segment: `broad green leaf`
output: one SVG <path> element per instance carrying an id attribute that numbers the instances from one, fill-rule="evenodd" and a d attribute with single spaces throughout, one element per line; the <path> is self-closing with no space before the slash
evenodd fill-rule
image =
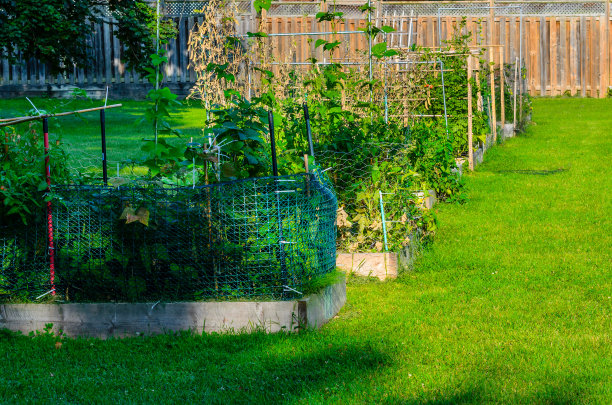
<path id="1" fill-rule="evenodd" d="M 264 9 L 268 11 L 271 6 L 272 0 L 256 0 L 253 2 L 253 6 L 256 12 L 259 13 Z"/>
<path id="2" fill-rule="evenodd" d="M 325 44 L 327 44 L 327 41 L 323 39 L 320 39 L 316 40 L 315 44 L 315 48 L 317 48 L 322 45 Z"/>

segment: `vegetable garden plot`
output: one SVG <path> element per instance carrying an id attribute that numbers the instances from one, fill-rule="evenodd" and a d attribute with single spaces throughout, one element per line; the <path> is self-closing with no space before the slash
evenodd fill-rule
<path id="1" fill-rule="evenodd" d="M 0 235 L 2 264 L 0 294 L 11 299 L 34 299 L 54 289 L 59 298 L 68 301 L 176 301 L 241 298 L 293 299 L 311 282 L 335 269 L 335 221 L 337 205 L 335 194 L 324 175 L 316 171 L 310 174 L 249 179 L 207 186 L 182 188 L 154 188 L 87 186 L 56 186 L 54 206 L 55 284 L 50 281 L 46 233 L 30 225 L 18 232 L 5 227 Z"/>

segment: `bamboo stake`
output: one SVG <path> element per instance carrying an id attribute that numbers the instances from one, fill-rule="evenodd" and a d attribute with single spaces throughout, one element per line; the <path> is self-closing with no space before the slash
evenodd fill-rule
<path id="1" fill-rule="evenodd" d="M 472 76 L 471 55 L 468 55 L 467 60 L 467 93 L 468 123 L 468 156 L 469 168 L 472 172 L 474 170 L 473 149 L 473 128 L 472 105 L 472 91 L 471 78 Z"/>
<path id="2" fill-rule="evenodd" d="M 75 114 L 97 111 L 120 107 L 123 105 L 121 104 L 114 104 L 114 105 L 98 107 L 68 112 L 65 112 L 53 114 L 45 114 L 37 116 L 15 117 L 17 118 L 0 119 L 0 127 L 10 126 L 39 119 L 72 115 Z"/>

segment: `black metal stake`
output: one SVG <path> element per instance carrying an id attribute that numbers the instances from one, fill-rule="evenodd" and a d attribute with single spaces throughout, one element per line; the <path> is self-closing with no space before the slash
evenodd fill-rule
<path id="1" fill-rule="evenodd" d="M 270 135 L 271 146 L 272 160 L 272 167 L 273 175 L 278 177 L 277 157 L 275 141 L 274 129 L 273 112 L 269 110 L 268 115 Z"/>
<path id="2" fill-rule="evenodd" d="M 107 161 L 106 144 L 105 121 L 105 110 L 100 110 L 100 118 L 101 132 L 102 154 L 102 159 L 103 181 L 105 186 L 108 185 Z"/>
<path id="3" fill-rule="evenodd" d="M 304 102 L 303 105 L 304 112 L 306 124 L 307 132 L 308 144 L 309 142 L 310 155 L 314 157 L 314 151 L 312 139 L 312 134 L 311 130 L 310 119 L 307 102 Z"/>
<path id="4" fill-rule="evenodd" d="M 271 149 L 272 155 L 272 167 L 274 179 L 277 207 L 277 212 L 279 235 L 277 255 L 281 266 L 281 282 L 283 286 L 282 298 L 285 298 L 285 286 L 287 286 L 287 271 L 285 259 L 283 231 L 280 202 L 280 193 L 278 185 L 278 172 L 276 150 L 274 128 L 273 115 L 272 111 L 268 111 L 268 115 L 270 134 Z"/>

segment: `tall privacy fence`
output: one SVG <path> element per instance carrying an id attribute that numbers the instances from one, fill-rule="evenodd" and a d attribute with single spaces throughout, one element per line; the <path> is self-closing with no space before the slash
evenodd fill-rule
<path id="1" fill-rule="evenodd" d="M 473 38 L 475 44 L 503 45 L 504 61 L 512 62 L 521 57 L 526 68 L 528 92 L 532 95 L 553 95 L 567 94 L 605 98 L 612 83 L 611 55 L 612 39 L 609 0 L 593 1 L 527 1 L 425 2 L 371 1 L 377 9 L 370 16 L 376 25 L 392 25 L 397 31 L 386 38 L 393 48 L 407 48 L 414 44 L 430 47 L 438 46 L 441 40 L 448 39 L 463 16 L 467 17 L 467 30 L 481 33 Z M 123 47 L 114 34 L 114 24 L 110 22 L 94 26 L 94 33 L 89 40 L 92 47 L 92 61 L 89 67 L 81 69 L 75 68 L 65 76 L 51 76 L 42 62 L 30 60 L 11 65 L 5 60 L 0 62 L 0 95 L 11 96 L 27 94 L 68 92 L 76 86 L 101 96 L 106 86 L 110 86 L 114 97 L 139 97 L 146 93 L 147 85 L 145 80 L 120 62 Z M 267 33 L 282 33 L 329 32 L 329 23 L 317 23 L 315 13 L 333 8 L 344 15 L 344 22 L 338 27 L 338 31 L 354 31 L 364 26 L 368 16 L 358 9 L 366 1 L 338 0 L 337 2 L 287 1 L 274 2 L 270 10 L 257 15 L 250 1 L 234 2 L 239 15 L 236 22 L 239 33 L 258 31 L 261 26 Z M 164 15 L 174 20 L 178 29 L 178 37 L 168 44 L 167 85 L 186 96 L 196 80 L 194 71 L 189 68 L 188 38 L 195 26 L 204 20 L 200 11 L 206 5 L 206 1 L 176 0 L 164 0 L 161 5 Z M 305 38 L 287 35 L 278 48 L 278 52 L 297 46 L 303 58 L 314 45 Z M 350 49 L 367 49 L 368 44 L 364 35 L 346 35 Z"/>
<path id="2" fill-rule="evenodd" d="M 26 226 L 0 225 L 0 299 L 39 299 L 54 291 L 60 299 L 71 301 L 175 301 L 240 298 L 289 299 L 299 297 L 322 276 L 335 270 L 336 196 L 324 173 L 316 170 L 308 174 L 250 179 L 199 187 L 157 188 L 87 186 L 55 186 L 51 228 L 43 214 Z"/>

